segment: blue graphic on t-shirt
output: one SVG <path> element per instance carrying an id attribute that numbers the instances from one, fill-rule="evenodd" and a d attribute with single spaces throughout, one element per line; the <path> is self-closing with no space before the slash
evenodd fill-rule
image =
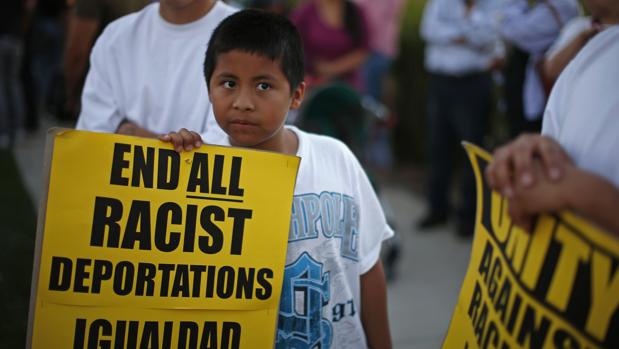
<path id="1" fill-rule="evenodd" d="M 323 349 L 330 348 L 333 332 L 331 323 L 326 319 L 322 317 L 322 308 L 328 304 L 330 298 L 329 289 L 329 272 L 322 273 L 323 266 L 311 257 L 306 251 L 297 260 L 285 268 L 278 323 L 276 349 L 314 349 L 318 348 Z"/>
<path id="2" fill-rule="evenodd" d="M 354 198 L 340 193 L 326 191 L 319 194 L 311 193 L 294 196 L 292 208 L 291 223 L 289 234 L 289 242 L 293 242 L 319 238 L 321 235 L 328 239 L 340 239 L 340 250 L 341 256 L 350 260 L 358 261 L 359 246 L 359 208 Z"/>

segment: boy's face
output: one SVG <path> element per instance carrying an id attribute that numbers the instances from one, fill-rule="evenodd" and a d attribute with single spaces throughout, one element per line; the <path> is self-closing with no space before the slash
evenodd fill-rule
<path id="1" fill-rule="evenodd" d="M 219 55 L 209 85 L 209 97 L 213 106 L 215 117 L 219 125 L 228 135 L 232 145 L 282 152 L 285 136 L 283 125 L 288 111 L 299 107 L 303 98 L 305 85 L 302 83 L 291 93 L 289 82 L 281 69 L 279 60 L 273 61 L 266 57 L 237 50 L 233 50 Z"/>

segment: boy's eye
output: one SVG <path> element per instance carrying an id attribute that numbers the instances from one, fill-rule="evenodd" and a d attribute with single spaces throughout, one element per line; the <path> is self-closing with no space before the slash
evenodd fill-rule
<path id="1" fill-rule="evenodd" d="M 228 80 L 223 82 L 223 86 L 226 88 L 234 88 L 236 85 L 237 84 L 233 81 Z"/>
<path id="2" fill-rule="evenodd" d="M 259 83 L 257 86 L 258 90 L 265 91 L 270 89 L 271 87 L 271 85 L 267 83 Z"/>

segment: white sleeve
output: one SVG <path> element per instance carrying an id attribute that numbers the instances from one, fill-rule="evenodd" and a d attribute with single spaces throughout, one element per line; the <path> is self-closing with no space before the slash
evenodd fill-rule
<path id="1" fill-rule="evenodd" d="M 568 105 L 569 94 L 573 73 L 573 64 L 569 64 L 559 76 L 553 87 L 547 102 L 543 117 L 541 134 L 558 139 L 560 134 L 562 119 L 565 115 L 564 106 Z"/>
<path id="2" fill-rule="evenodd" d="M 462 9 L 454 5 L 451 1 L 435 0 L 427 3 L 423 16 L 421 26 L 421 36 L 426 41 L 436 45 L 452 45 L 454 41 L 460 38 L 465 38 L 469 43 L 475 47 L 486 48 L 491 48 L 498 38 L 495 29 L 495 24 L 490 15 L 485 11 L 475 8 L 469 17 L 466 17 L 461 13 Z"/>
<path id="3" fill-rule="evenodd" d="M 454 22 L 445 24 L 441 13 L 443 11 L 444 4 L 439 0 L 432 0 L 427 2 L 422 18 L 420 29 L 421 37 L 427 42 L 438 45 L 450 44 L 455 40 L 465 35 L 464 31 L 459 26 L 452 23 Z"/>
<path id="4" fill-rule="evenodd" d="M 394 233 L 392 229 L 387 223 L 382 207 L 376 194 L 365 172 L 357 160 L 351 152 L 350 155 L 353 158 L 357 180 L 357 192 L 355 196 L 359 199 L 359 234 L 360 238 L 359 249 L 360 270 L 362 275 L 370 270 L 376 263 L 380 255 L 381 245 L 383 241 L 393 236 Z"/>
<path id="5" fill-rule="evenodd" d="M 86 130 L 114 133 L 117 129 L 124 116 L 119 105 L 119 101 L 115 97 L 115 90 L 113 86 L 113 81 L 115 77 L 110 73 L 110 68 L 113 61 L 109 55 L 112 51 L 106 48 L 106 35 L 105 31 L 97 41 L 93 48 L 90 59 L 90 67 L 83 90 L 81 101 L 81 111 L 77 123 L 76 128 Z"/>
<path id="6" fill-rule="evenodd" d="M 481 48 L 494 48 L 499 38 L 496 28 L 495 21 L 493 18 L 491 13 L 481 10 L 476 7 L 472 12 L 469 18 L 465 23 L 465 36 L 470 43 L 475 46 Z"/>
<path id="7" fill-rule="evenodd" d="M 551 47 L 548 50 L 545 55 L 547 59 L 551 58 L 557 53 L 569 44 L 581 33 L 589 29 L 591 26 L 590 20 L 585 17 L 577 17 L 567 23 L 561 31 L 558 37 Z"/>
<path id="8" fill-rule="evenodd" d="M 536 5 L 531 9 L 527 10 L 525 0 L 506 9 L 503 13 L 504 16 L 499 28 L 502 36 L 508 41 L 512 43 L 528 53 L 535 54 L 545 51 L 553 42 L 559 30 L 559 25 L 556 20 L 552 11 L 548 6 L 541 4 Z"/>

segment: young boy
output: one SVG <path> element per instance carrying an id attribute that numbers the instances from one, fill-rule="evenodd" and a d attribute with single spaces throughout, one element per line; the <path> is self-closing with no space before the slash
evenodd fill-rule
<path id="1" fill-rule="evenodd" d="M 294 127 L 284 127 L 287 111 L 300 107 L 304 94 L 303 72 L 304 68 L 302 43 L 295 27 L 284 17 L 248 9 L 228 17 L 215 30 L 209 43 L 204 64 L 204 72 L 216 120 L 228 136 L 229 145 L 279 152 L 298 156 L 302 158 L 296 183 L 276 338 L 276 348 L 390 348 L 391 344 L 386 307 L 386 285 L 379 254 L 381 242 L 393 234 L 385 219 L 382 209 L 364 172 L 357 160 L 343 143 L 328 137 L 306 133 Z M 177 151 L 188 151 L 200 146 L 202 141 L 197 133 L 183 129 L 160 137 L 164 141 L 172 143 Z"/>

